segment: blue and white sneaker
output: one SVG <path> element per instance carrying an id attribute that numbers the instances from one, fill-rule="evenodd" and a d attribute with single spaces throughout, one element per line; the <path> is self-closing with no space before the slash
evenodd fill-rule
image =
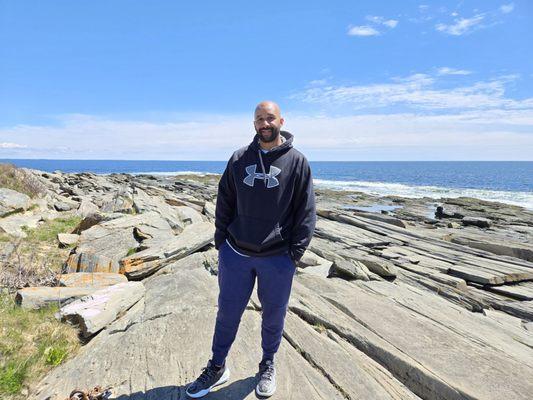
<path id="1" fill-rule="evenodd" d="M 276 373 L 274 363 L 272 360 L 267 359 L 259 364 L 259 381 L 256 386 L 256 395 L 264 397 L 269 397 L 273 395 L 276 389 L 276 379 L 275 377 Z"/>
<path id="2" fill-rule="evenodd" d="M 215 368 L 211 360 L 209 360 L 207 366 L 202 369 L 202 372 L 196 380 L 187 387 L 186 392 L 187 395 L 192 398 L 200 398 L 208 394 L 213 387 L 225 383 L 229 379 L 230 373 L 229 369 L 225 364 L 219 368 Z"/>

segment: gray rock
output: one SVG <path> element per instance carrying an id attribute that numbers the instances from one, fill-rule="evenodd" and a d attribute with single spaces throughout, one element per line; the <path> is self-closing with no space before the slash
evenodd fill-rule
<path id="1" fill-rule="evenodd" d="M 28 397 L 33 400 L 63 400 L 74 387 L 91 387 L 97 384 L 113 386 L 113 398 L 185 399 L 185 387 L 196 378 L 210 357 L 212 335 L 217 309 L 217 279 L 201 268 L 180 270 L 147 279 L 145 296 L 125 314 L 96 335 L 79 354 L 63 363 L 49 373 Z M 233 346 L 228 362 L 232 377 L 231 382 L 216 389 L 208 397 L 215 399 L 255 399 L 256 380 L 253 376 L 262 353 L 260 342 L 261 314 L 249 307 L 244 313 L 237 338 Z M 277 398 L 299 400 L 345 399 L 343 393 L 284 339 L 276 356 L 278 361 L 278 381 Z M 366 375 L 359 380 L 377 389 L 378 383 L 372 380 L 372 376 Z M 391 396 L 382 398 L 399 399 Z"/>
<path id="2" fill-rule="evenodd" d="M 31 203 L 31 198 L 27 195 L 11 189 L 0 187 L 0 218 L 12 213 L 24 211 L 30 207 Z"/>
<path id="3" fill-rule="evenodd" d="M 370 280 L 369 275 L 370 271 L 368 269 L 363 263 L 351 260 L 336 259 L 332 265 L 329 272 L 329 277 L 337 277 L 348 280 L 359 280 L 368 281 Z"/>
<path id="4" fill-rule="evenodd" d="M 200 223 L 204 221 L 204 218 L 202 218 L 202 214 L 193 208 L 192 207 L 184 206 L 179 206 L 174 208 L 176 208 L 177 215 L 179 216 L 180 220 L 184 222 L 185 224 L 190 225 L 188 224 Z"/>
<path id="5" fill-rule="evenodd" d="M 354 211 L 354 214 L 357 215 L 362 216 L 369 219 L 375 220 L 403 228 L 407 227 L 406 223 L 400 219 L 397 218 L 386 214 L 379 214 L 361 211 Z"/>
<path id="6" fill-rule="evenodd" d="M 77 234 L 60 233 L 56 236 L 59 242 L 60 247 L 66 247 L 71 246 L 77 244 L 77 243 L 79 239 L 79 235 Z"/>
<path id="7" fill-rule="evenodd" d="M 464 226 L 476 226 L 480 228 L 489 228 L 491 225 L 491 220 L 487 219 L 488 218 L 476 217 L 463 217 L 461 221 Z"/>
<path id="8" fill-rule="evenodd" d="M 384 367 L 410 390 L 421 398 L 458 400 L 471 399 L 499 399 L 504 398 L 527 399 L 533 388 L 533 382 L 529 378 L 533 372 L 533 338 L 523 329 L 502 324 L 486 318 L 482 314 L 470 312 L 422 289 L 385 282 L 349 282 L 341 280 L 326 280 L 307 275 L 299 275 L 294 285 L 289 310 L 308 323 L 325 327 Z M 325 359 L 316 366 L 328 371 Z M 479 386 L 480 379 L 487 383 Z M 302 350 L 307 351 L 304 344 Z"/>
<path id="9" fill-rule="evenodd" d="M 123 282 L 104 288 L 98 290 L 91 294 L 73 302 L 61 308 L 57 317 L 80 326 L 81 332 L 84 337 L 89 337 L 95 334 L 111 323 L 122 313 L 130 308 L 144 296 L 145 290 L 144 285 L 140 282 Z"/>
<path id="10" fill-rule="evenodd" d="M 76 214 L 83 218 L 85 218 L 91 215 L 91 214 L 95 214 L 99 213 L 99 209 L 90 199 L 86 198 L 82 198 L 80 202 L 79 206 L 76 211 Z"/>
<path id="11" fill-rule="evenodd" d="M 214 203 L 209 201 L 206 201 L 204 207 L 203 212 L 209 219 L 213 220 L 215 219 L 215 215 L 216 207 Z"/>
<path id="12" fill-rule="evenodd" d="M 87 295 L 98 289 L 91 287 L 27 287 L 17 291 L 16 296 L 16 301 L 21 307 L 29 309 L 36 309 L 41 308 L 52 303 L 65 304 L 83 296 Z"/>
<path id="13" fill-rule="evenodd" d="M 78 204 L 77 203 L 73 204 L 63 201 L 61 202 L 56 202 L 54 205 L 55 210 L 62 212 L 67 211 L 69 211 L 77 208 L 78 206 Z"/>
<path id="14" fill-rule="evenodd" d="M 73 233 L 80 234 L 84 231 L 101 222 L 104 221 L 104 215 L 100 213 L 98 211 L 96 212 L 91 212 L 86 214 L 78 225 L 73 231 Z"/>
<path id="15" fill-rule="evenodd" d="M 167 203 L 163 197 L 159 195 L 152 195 L 141 189 L 137 188 L 134 198 L 134 208 L 138 213 L 155 212 L 165 219 L 175 232 L 178 233 L 182 231 L 186 224 L 183 220 L 177 208 Z"/>
<path id="16" fill-rule="evenodd" d="M 120 268 L 119 261 L 127 255 L 132 249 L 136 249 L 140 245 L 135 233 L 136 229 L 150 234 L 155 241 L 172 237 L 172 230 L 168 223 L 157 213 L 151 212 L 131 216 L 127 215 L 95 225 L 81 233 L 79 243 L 74 252 L 70 254 L 66 263 L 68 272 L 111 272 L 118 273 Z"/>
<path id="17" fill-rule="evenodd" d="M 174 261 L 184 257 L 198 250 L 213 241 L 214 233 L 214 225 L 209 222 L 202 222 L 187 226 L 181 234 L 164 240 L 158 240 L 150 239 L 143 242 L 143 250 L 130 256 L 122 258 L 120 261 L 121 266 L 120 272 L 125 274 L 131 280 L 141 279 L 153 273 L 162 267 Z"/>

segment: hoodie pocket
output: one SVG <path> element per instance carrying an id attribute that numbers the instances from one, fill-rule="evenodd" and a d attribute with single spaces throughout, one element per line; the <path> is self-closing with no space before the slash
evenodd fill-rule
<path id="1" fill-rule="evenodd" d="M 280 243 L 284 240 L 281 234 L 281 229 L 278 222 L 267 221 L 242 215 L 238 215 L 233 222 L 229 225 L 227 229 L 237 245 L 241 248 L 256 252 L 260 252 L 271 247 L 276 244 Z"/>

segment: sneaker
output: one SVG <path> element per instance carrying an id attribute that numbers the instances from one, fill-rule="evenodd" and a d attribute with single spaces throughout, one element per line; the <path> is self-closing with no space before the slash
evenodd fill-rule
<path id="1" fill-rule="evenodd" d="M 206 366 L 202 370 L 202 372 L 196 380 L 187 387 L 186 392 L 187 395 L 192 398 L 199 398 L 208 394 L 213 387 L 224 383 L 228 380 L 230 375 L 229 368 L 225 365 L 218 369 L 212 366 L 211 359 Z"/>
<path id="2" fill-rule="evenodd" d="M 268 359 L 259 363 L 259 381 L 256 387 L 256 394 L 260 396 L 267 397 L 273 395 L 276 389 L 275 370 L 274 362 Z"/>

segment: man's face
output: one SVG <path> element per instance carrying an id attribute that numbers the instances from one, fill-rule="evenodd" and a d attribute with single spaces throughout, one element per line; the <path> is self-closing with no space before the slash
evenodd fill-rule
<path id="1" fill-rule="evenodd" d="M 266 142 L 271 142 L 277 139 L 280 133 L 281 127 L 284 121 L 280 116 L 279 110 L 272 106 L 263 106 L 256 109 L 254 117 L 254 126 L 257 133 L 259 134 L 261 141 Z"/>

